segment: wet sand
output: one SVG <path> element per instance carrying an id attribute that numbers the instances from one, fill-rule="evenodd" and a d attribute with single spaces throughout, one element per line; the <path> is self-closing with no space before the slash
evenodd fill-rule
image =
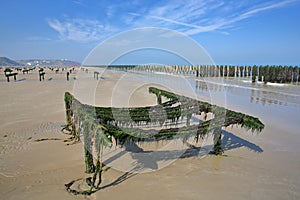
<path id="1" fill-rule="evenodd" d="M 202 158 L 195 156 L 178 159 L 170 165 L 155 172 L 131 175 L 121 179 L 125 172 L 110 169 L 104 173 L 103 185 L 107 187 L 86 198 L 93 199 L 188 199 L 198 199 L 202 198 L 213 199 L 219 198 L 226 199 L 300 199 L 300 175 L 299 171 L 300 161 L 299 119 L 300 107 L 300 98 L 295 97 L 292 90 L 290 95 L 282 95 L 282 92 L 288 90 L 267 87 L 268 91 L 253 90 L 244 88 L 232 87 L 226 87 L 226 106 L 231 109 L 259 117 L 266 126 L 262 133 L 257 135 L 236 127 L 228 127 L 224 133 L 223 142 L 225 146 L 225 156 L 213 156 L 209 155 Z M 74 87 L 80 80 L 74 80 L 75 74 L 71 74 L 70 82 L 66 81 L 65 73 L 57 74 L 51 71 L 46 71 L 45 81 L 39 83 L 37 72 L 18 76 L 19 81 L 7 83 L 2 70 L 0 70 L 0 101 L 1 105 L 0 126 L 0 195 L 2 199 L 83 199 L 87 197 L 70 195 L 65 189 L 64 185 L 70 181 L 85 177 L 84 168 L 83 147 L 81 143 L 67 146 L 62 140 L 69 136 L 60 133 L 61 126 L 65 124 L 65 116 L 63 96 L 65 91 L 74 91 Z M 149 85 L 140 88 L 141 80 L 148 79 L 134 73 L 126 76 L 109 72 L 105 74 L 99 85 L 97 83 L 94 99 L 95 104 L 101 106 L 139 106 L 155 104 L 156 98 L 148 94 L 145 88 Z M 210 99 L 220 97 L 220 92 L 211 89 L 210 92 L 197 88 L 196 83 L 190 87 L 197 90 L 196 94 L 198 98 Z M 87 85 L 95 85 L 92 69 L 87 73 L 80 76 Z M 81 101 L 88 103 L 89 99 L 84 99 L 88 94 L 79 92 L 78 97 Z M 43 138 L 57 138 L 61 140 L 36 142 L 33 140 Z M 176 87 L 177 91 L 188 95 L 189 91 Z M 135 90 L 128 100 L 126 90 Z M 121 85 L 118 76 L 124 80 Z M 121 91 L 116 94 L 111 91 Z M 221 90 L 221 98 L 224 91 Z M 269 101 L 274 99 L 278 101 Z"/>

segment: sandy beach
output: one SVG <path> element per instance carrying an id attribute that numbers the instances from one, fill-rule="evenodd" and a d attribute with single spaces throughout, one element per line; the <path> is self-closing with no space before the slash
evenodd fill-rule
<path id="1" fill-rule="evenodd" d="M 288 86 L 284 89 L 274 86 L 269 87 L 245 85 L 235 87 L 227 86 L 226 91 L 226 106 L 231 109 L 261 118 L 266 128 L 259 134 L 252 133 L 237 127 L 228 127 L 224 132 L 223 142 L 225 146 L 225 156 L 208 155 L 202 158 L 194 157 L 181 158 L 161 169 L 150 173 L 134 174 L 126 177 L 120 181 L 115 181 L 124 176 L 124 172 L 110 168 L 103 175 L 104 179 L 102 185 L 106 187 L 88 197 L 72 195 L 66 191 L 64 184 L 85 177 L 84 168 L 83 146 L 82 142 L 72 145 L 67 145 L 62 141 L 69 137 L 60 131 L 65 122 L 64 92 L 68 91 L 72 92 L 85 85 L 95 85 L 94 104 L 100 106 L 140 106 L 153 105 L 157 102 L 155 96 L 148 95 L 147 84 L 140 88 L 140 79 L 145 79 L 142 74 L 127 74 L 120 85 L 120 78 L 125 74 L 107 71 L 102 75 L 102 79 L 98 81 L 93 78 L 93 67 L 86 73 L 77 68 L 70 76 L 70 81 L 66 81 L 65 72 L 56 73 L 47 69 L 44 81 L 39 82 L 37 70 L 26 74 L 19 73 L 16 81 L 7 82 L 2 69 L 0 71 L 0 101 L 1 105 L 0 116 L 0 199 L 121 199 L 260 199 L 300 199 L 300 143 L 299 136 L 300 86 Z M 208 99 L 213 95 L 218 96 L 218 90 L 211 89 L 211 93 L 196 88 L 196 96 L 200 99 Z M 84 103 L 90 103 L 84 92 L 79 92 L 77 98 Z M 54 140 L 35 142 L 35 139 L 56 138 Z M 113 94 L 117 86 L 122 88 L 118 94 Z M 134 90 L 128 101 L 127 90 Z M 77 77 L 81 73 L 82 80 Z M 178 92 L 184 92 L 180 88 Z"/>

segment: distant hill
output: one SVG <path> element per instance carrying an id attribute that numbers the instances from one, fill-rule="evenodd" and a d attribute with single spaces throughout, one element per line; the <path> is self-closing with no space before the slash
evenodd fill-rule
<path id="1" fill-rule="evenodd" d="M 17 62 L 6 57 L 0 57 L 0 66 L 20 66 L 21 64 Z"/>
<path id="2" fill-rule="evenodd" d="M 55 66 L 59 67 L 64 66 L 78 66 L 82 65 L 78 62 L 67 60 L 63 59 L 63 60 L 43 59 L 31 59 L 27 60 L 19 60 L 17 61 L 23 65 L 30 66 Z"/>
<path id="3" fill-rule="evenodd" d="M 78 62 L 62 59 L 63 60 L 53 59 L 37 59 L 19 60 L 12 60 L 6 57 L 0 57 L 0 66 L 40 66 L 49 66 L 58 67 L 67 66 L 65 67 L 72 66 L 79 66 L 82 65 Z"/>

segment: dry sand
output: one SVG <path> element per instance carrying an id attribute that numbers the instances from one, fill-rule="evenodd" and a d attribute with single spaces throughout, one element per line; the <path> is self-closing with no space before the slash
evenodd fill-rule
<path id="1" fill-rule="evenodd" d="M 203 158 L 196 157 L 182 158 L 162 169 L 151 173 L 136 174 L 128 177 L 119 183 L 105 188 L 88 197 L 71 195 L 65 189 L 64 185 L 70 181 L 85 177 L 84 168 L 83 147 L 81 143 L 67 146 L 63 141 L 67 136 L 60 132 L 61 126 L 65 124 L 65 117 L 63 96 L 65 91 L 73 91 L 73 85 L 79 84 L 72 78 L 76 75 L 71 73 L 71 79 L 68 83 L 64 73 L 58 74 L 46 69 L 46 80 L 39 83 L 37 71 L 24 75 L 19 73 L 18 80 L 22 81 L 7 83 L 2 70 L 0 70 L 0 101 L 1 105 L 0 126 L 0 199 L 121 199 L 255 199 L 300 199 L 300 177 L 299 168 L 300 164 L 299 117 L 300 105 L 262 105 L 248 102 L 249 96 L 244 95 L 246 101 L 242 98 L 240 103 L 235 101 L 236 95 L 228 96 L 228 107 L 260 117 L 267 126 L 260 135 L 253 134 L 235 127 L 226 129 L 229 133 L 222 139 L 227 140 L 225 156 L 207 156 Z M 111 98 L 112 92 L 116 86 L 116 75 L 107 72 L 96 88 L 95 98 L 95 104 L 103 106 L 139 106 L 155 104 L 155 96 L 148 95 L 146 89 L 129 77 L 126 81 L 122 82 L 122 89 L 112 103 Z M 113 182 L 125 173 L 110 168 L 104 175 L 103 185 L 107 185 Z M 81 77 L 85 76 L 84 82 L 88 85 L 96 84 L 91 69 L 88 74 L 82 74 Z M 121 98 L 131 86 L 135 91 L 126 102 Z M 43 138 L 58 138 L 62 140 L 36 142 L 33 140 Z M 88 95 L 83 92 L 77 95 L 81 101 L 88 103 L 89 99 L 83 99 Z M 79 69 L 77 73 L 82 73 Z"/>

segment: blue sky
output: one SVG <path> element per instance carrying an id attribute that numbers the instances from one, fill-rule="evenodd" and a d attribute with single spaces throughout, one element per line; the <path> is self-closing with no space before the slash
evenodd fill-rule
<path id="1" fill-rule="evenodd" d="M 2 0 L 0 10 L 0 56 L 6 56 L 13 59 L 46 58 L 51 59 L 67 59 L 81 62 L 97 44 L 116 34 L 137 28 L 150 27 L 166 28 L 181 32 L 196 41 L 203 46 L 217 64 L 285 64 L 300 65 L 300 0 L 271 0 L 267 1 L 257 0 L 219 0 L 177 1 L 173 0 L 167 1 L 141 1 L 137 0 L 129 1 L 63 0 Z"/>

